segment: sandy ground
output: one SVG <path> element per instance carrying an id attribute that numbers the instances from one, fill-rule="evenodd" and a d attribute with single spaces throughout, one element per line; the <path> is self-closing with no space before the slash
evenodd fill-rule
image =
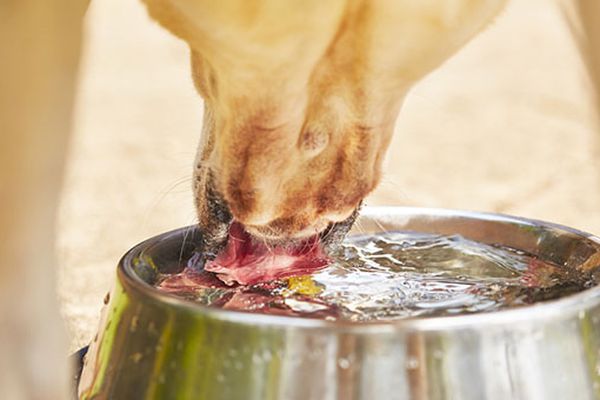
<path id="1" fill-rule="evenodd" d="M 595 130 L 595 116 L 586 79 L 558 8 L 551 0 L 514 0 L 508 10 L 483 34 L 449 62 L 417 86 L 405 102 L 387 160 L 385 180 L 367 203 L 442 207 L 501 212 L 553 221 L 600 234 L 599 134 Z M 63 312 L 71 337 L 72 350 L 89 342 L 96 328 L 102 298 L 114 282 L 116 262 L 128 248 L 151 235 L 194 222 L 190 185 L 191 165 L 201 126 L 202 103 L 192 88 L 186 47 L 148 19 L 142 6 L 134 0 L 105 0 L 93 2 L 87 16 L 87 37 L 77 104 L 75 126 L 59 224 L 60 277 L 59 288 Z"/>

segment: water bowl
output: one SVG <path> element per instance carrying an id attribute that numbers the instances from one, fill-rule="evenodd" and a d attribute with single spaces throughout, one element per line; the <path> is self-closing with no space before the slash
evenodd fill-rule
<path id="1" fill-rule="evenodd" d="M 391 319 L 309 318 L 216 308 L 160 291 L 153 286 L 159 274 L 178 273 L 192 256 L 201 232 L 184 228 L 157 236 L 137 245 L 125 254 L 118 266 L 116 284 L 106 302 L 98 332 L 87 353 L 79 387 L 80 399 L 208 399 L 255 400 L 278 399 L 292 400 L 425 399 L 544 399 L 600 399 L 600 293 L 598 268 L 600 264 L 600 238 L 555 224 L 501 215 L 445 210 L 390 207 L 364 208 L 353 233 L 363 235 L 386 231 L 441 235 L 454 235 L 492 247 L 502 246 L 560 271 L 561 282 L 555 282 L 554 291 L 533 290 L 530 300 L 514 307 L 482 309 L 440 315 L 423 311 Z"/>

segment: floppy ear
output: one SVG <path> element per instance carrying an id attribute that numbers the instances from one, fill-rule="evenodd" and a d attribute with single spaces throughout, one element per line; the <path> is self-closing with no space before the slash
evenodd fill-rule
<path id="1" fill-rule="evenodd" d="M 563 12 L 566 18 L 574 40 L 589 77 L 596 103 L 596 109 L 600 118 L 600 1 L 596 0 L 562 0 L 561 4 Z"/>

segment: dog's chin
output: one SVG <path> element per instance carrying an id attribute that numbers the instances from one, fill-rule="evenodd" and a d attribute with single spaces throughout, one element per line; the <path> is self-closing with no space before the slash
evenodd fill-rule
<path id="1" fill-rule="evenodd" d="M 245 226 L 239 223 L 230 212 L 225 203 L 220 197 L 211 199 L 213 203 L 204 209 L 215 213 L 208 215 L 204 215 L 199 218 L 202 235 L 202 239 L 199 245 L 199 252 L 204 255 L 203 260 L 213 259 L 225 248 L 230 237 L 229 230 L 233 224 L 238 224 L 247 232 L 252 239 L 273 247 L 287 247 L 292 248 L 297 245 L 308 241 L 319 244 L 326 253 L 331 253 L 344 239 L 352 227 L 359 213 L 360 206 L 356 208 L 350 216 L 342 221 L 329 223 L 322 226 L 315 226 L 291 234 L 277 235 L 270 231 L 259 227 Z"/>
<path id="2" fill-rule="evenodd" d="M 284 246 L 293 245 L 309 241 L 319 243 L 327 250 L 339 245 L 352 227 L 358 215 L 359 209 L 357 207 L 346 220 L 335 222 L 325 222 L 320 221 L 302 230 L 288 234 L 275 234 L 272 229 L 249 225 L 243 227 L 254 240 L 259 240 L 270 246 Z"/>

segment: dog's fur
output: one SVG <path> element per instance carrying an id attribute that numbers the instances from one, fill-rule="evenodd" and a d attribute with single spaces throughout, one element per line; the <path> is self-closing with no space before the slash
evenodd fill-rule
<path id="1" fill-rule="evenodd" d="M 381 161 L 390 140 L 393 124 L 404 98 L 413 83 L 441 63 L 488 23 L 502 6 L 504 0 L 333 0 L 329 1 L 241 0 L 145 0 L 151 15 L 190 45 L 194 80 L 205 101 L 205 131 L 196 162 L 194 189 L 200 224 L 219 240 L 225 235 L 224 227 L 232 217 L 242 222 L 254 235 L 286 240 L 318 232 L 352 214 L 363 197 L 377 185 L 381 171 Z M 69 128 L 84 2 L 24 0 L 9 0 L 0 6 L 0 124 L 0 225 L 4 231 L 0 245 L 0 355 L 0 384 L 4 398 L 66 399 L 66 368 L 53 289 L 53 255 L 54 221 Z M 579 0 L 584 29 L 595 31 L 598 25 L 588 21 L 600 11 L 599 1 Z M 590 71 L 597 76 L 599 51 L 590 53 Z M 587 43 L 586 50 L 598 48 L 596 41 Z"/>

